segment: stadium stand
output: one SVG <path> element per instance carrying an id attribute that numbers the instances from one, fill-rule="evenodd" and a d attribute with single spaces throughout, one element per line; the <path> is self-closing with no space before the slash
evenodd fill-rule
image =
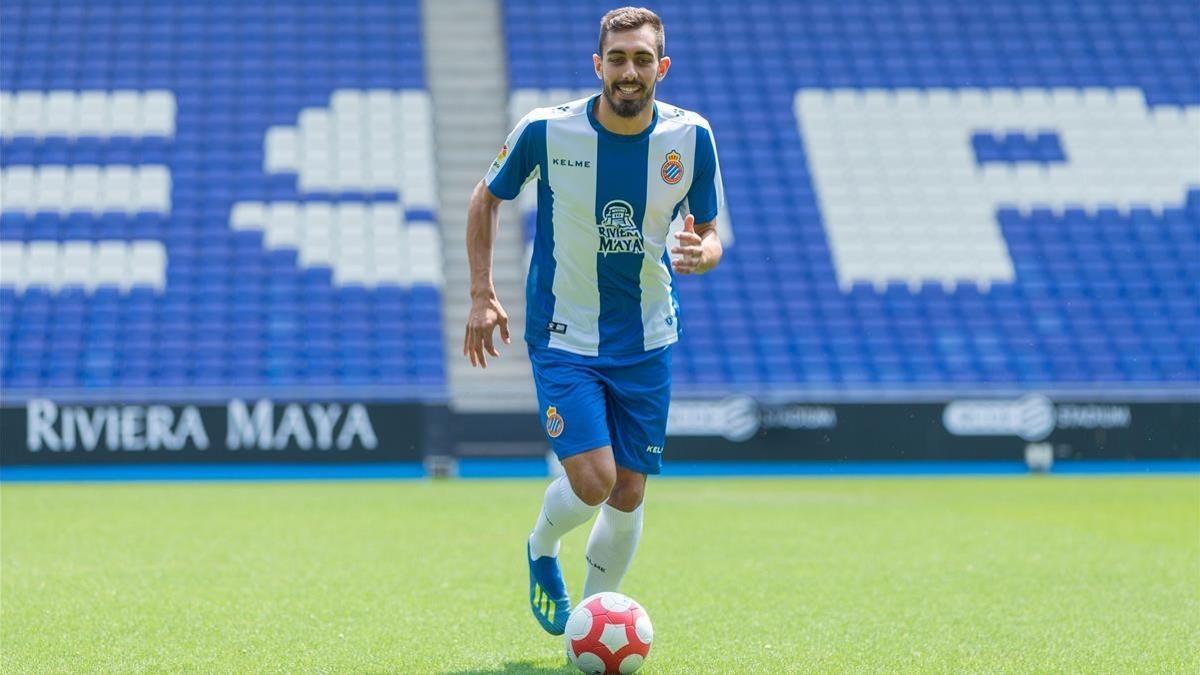
<path id="1" fill-rule="evenodd" d="M 229 394 L 274 387 L 407 386 L 434 396 L 445 386 L 441 324 L 441 268 L 430 104 L 424 83 L 418 2 L 413 0 L 384 3 L 90 2 L 4 2 L 0 12 L 0 382 L 7 394 L 79 390 L 97 393 L 142 390 L 178 396 L 209 388 Z"/>
<path id="2" fill-rule="evenodd" d="M 680 391 L 818 388 L 868 391 L 929 389 L 1194 387 L 1200 375 L 1200 79 L 1200 9 L 1186 1 L 1018 2 L 671 2 L 650 3 L 667 25 L 667 53 L 676 60 L 658 98 L 704 113 L 715 130 L 737 240 L 717 273 L 679 284 L 685 336 L 674 361 Z M 597 87 L 590 65 L 599 18 L 612 3 L 505 0 L 505 17 L 514 115 L 539 102 Z"/>
<path id="3" fill-rule="evenodd" d="M 1072 2 L 725 2 L 669 0 L 649 4 L 665 18 L 673 67 L 659 97 L 708 116 L 717 134 L 735 239 L 719 272 L 680 283 L 686 337 L 674 363 L 680 391 L 849 391 L 1195 387 L 1200 373 L 1200 181 L 1191 143 L 1200 135 L 1200 8 L 1186 0 Z M 0 384 L 8 394 L 70 390 L 174 392 L 350 385 L 444 387 L 441 268 L 431 117 L 416 0 L 382 3 L 25 2 L 0 4 Z M 612 3 L 503 1 L 512 112 L 597 86 L 589 65 L 599 17 Z"/>

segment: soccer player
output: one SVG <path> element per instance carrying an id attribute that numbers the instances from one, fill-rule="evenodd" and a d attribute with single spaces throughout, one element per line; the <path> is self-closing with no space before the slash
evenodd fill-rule
<path id="1" fill-rule="evenodd" d="M 464 353 L 475 366 L 486 367 L 488 356 L 499 357 L 492 333 L 497 327 L 504 343 L 510 342 L 508 320 L 492 285 L 492 251 L 500 201 L 514 199 L 529 181 L 538 181 L 537 227 L 528 278 L 526 335 L 543 428 L 566 473 L 546 489 L 543 507 L 527 543 L 530 606 L 540 625 L 549 633 L 562 635 L 571 605 L 557 556 L 561 537 L 599 512 L 586 546 L 587 572 L 582 597 L 617 589 L 630 564 L 641 534 L 646 476 L 661 471 L 671 387 L 671 347 L 680 334 L 679 308 L 672 274 L 703 274 L 718 264 L 723 252 L 714 224 L 724 200 L 714 139 L 707 121 L 696 114 L 655 100 L 655 85 L 666 76 L 672 61 L 664 54 L 664 32 L 660 17 L 646 9 L 629 7 L 611 11 L 601 19 L 598 54 L 593 55 L 595 73 L 604 85 L 597 95 L 529 113 L 516 125 L 470 201 L 467 230 L 472 303 L 464 340 Z M 684 228 L 668 242 L 668 227 L 682 213 Z"/>

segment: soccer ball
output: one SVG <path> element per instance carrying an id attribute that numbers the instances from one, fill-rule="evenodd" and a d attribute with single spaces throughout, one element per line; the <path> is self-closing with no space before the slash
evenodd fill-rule
<path id="1" fill-rule="evenodd" d="M 647 612 L 631 598 L 616 592 L 601 592 L 584 599 L 570 613 L 565 630 L 566 651 L 570 662 L 589 675 L 627 674 L 637 671 L 648 657 L 653 637 L 653 629 Z"/>

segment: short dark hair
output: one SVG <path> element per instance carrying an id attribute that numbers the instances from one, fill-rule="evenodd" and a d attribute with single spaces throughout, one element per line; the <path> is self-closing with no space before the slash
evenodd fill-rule
<path id="1" fill-rule="evenodd" d="M 604 52 L 604 44 L 609 32 L 618 32 L 638 29 L 644 25 L 652 26 L 656 35 L 656 43 L 657 57 L 662 58 L 664 54 L 665 42 L 665 35 L 662 21 L 659 16 L 647 8 L 629 7 L 622 7 L 608 12 L 601 18 L 598 51 L 603 58 Z"/>

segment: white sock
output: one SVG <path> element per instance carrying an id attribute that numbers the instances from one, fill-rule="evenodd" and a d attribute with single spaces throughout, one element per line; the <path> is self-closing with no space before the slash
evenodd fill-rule
<path id="1" fill-rule="evenodd" d="M 562 476 L 550 484 L 546 490 L 544 504 L 533 531 L 529 539 L 532 557 L 557 556 L 559 551 L 561 537 L 571 530 L 589 520 L 599 507 L 587 504 L 576 495 L 567 477 Z"/>
<path id="2" fill-rule="evenodd" d="M 633 512 L 625 512 L 604 503 L 590 534 L 586 551 L 588 565 L 583 597 L 588 597 L 596 593 L 617 590 L 632 561 L 643 527 L 643 508 L 641 504 Z"/>

